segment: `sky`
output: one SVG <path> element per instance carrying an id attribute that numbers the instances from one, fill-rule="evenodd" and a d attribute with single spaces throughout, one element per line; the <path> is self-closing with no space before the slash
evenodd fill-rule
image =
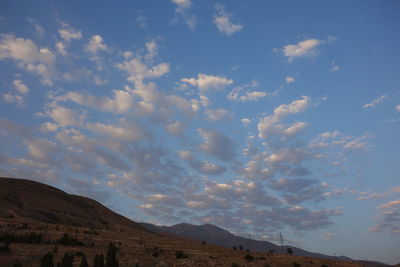
<path id="1" fill-rule="evenodd" d="M 70 193 L 91 197 L 133 220 L 168 225 L 185 222 L 195 224 L 211 223 L 237 234 L 278 243 L 279 231 L 284 235 L 284 244 L 330 255 L 344 255 L 357 259 L 377 260 L 393 264 L 400 262 L 400 105 L 400 1 L 245 1 L 178 0 L 126 1 L 37 1 L 1 0 L 0 9 L 0 176 L 26 178 L 55 186 Z"/>

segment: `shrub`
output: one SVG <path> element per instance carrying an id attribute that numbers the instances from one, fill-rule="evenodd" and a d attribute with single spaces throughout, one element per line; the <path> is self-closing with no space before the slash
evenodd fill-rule
<path id="1" fill-rule="evenodd" d="M 80 266 L 81 267 L 89 267 L 86 256 L 84 255 L 83 254 L 82 260 Z"/>
<path id="2" fill-rule="evenodd" d="M 66 233 L 64 233 L 62 237 L 57 241 L 59 244 L 71 246 L 83 246 L 84 244 L 84 243 L 80 241 L 75 237 L 71 236 Z"/>
<path id="3" fill-rule="evenodd" d="M 63 257 L 59 263 L 58 262 L 57 267 L 73 267 L 73 258 L 74 258 L 73 254 L 67 253 L 65 253 Z"/>
<path id="4" fill-rule="evenodd" d="M 301 267 L 301 264 L 300 264 L 296 262 L 294 262 L 293 265 L 293 267 Z"/>
<path id="5" fill-rule="evenodd" d="M 39 266 L 44 267 L 54 267 L 53 258 L 54 257 L 53 253 L 49 252 L 47 253 L 43 256 L 41 260 L 41 265 Z"/>
<path id="6" fill-rule="evenodd" d="M 236 263 L 232 263 L 231 266 L 232 267 L 240 267 L 240 265 Z"/>
<path id="7" fill-rule="evenodd" d="M 254 261 L 254 257 L 251 255 L 249 254 L 247 254 L 244 256 L 245 260 L 246 260 L 250 262 Z"/>
<path id="8" fill-rule="evenodd" d="M 112 243 L 110 243 L 108 249 L 106 258 L 106 262 L 105 267 L 119 267 L 119 263 L 116 257 L 117 251 L 117 247 Z"/>
<path id="9" fill-rule="evenodd" d="M 177 259 L 182 259 L 187 258 L 189 257 L 185 254 L 184 253 L 183 251 L 177 251 L 176 250 L 175 255 Z"/>

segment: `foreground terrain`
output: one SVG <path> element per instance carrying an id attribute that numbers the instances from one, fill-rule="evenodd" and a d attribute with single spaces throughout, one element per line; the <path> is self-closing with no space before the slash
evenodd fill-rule
<path id="1" fill-rule="evenodd" d="M 73 266 L 80 266 L 82 259 L 86 256 L 89 266 L 93 266 L 96 255 L 102 254 L 106 258 L 110 244 L 114 244 L 116 248 L 116 257 L 119 262 L 119 266 L 319 266 L 363 266 L 362 263 L 329 259 L 321 259 L 302 256 L 272 253 L 258 253 L 242 250 L 225 248 L 207 243 L 203 241 L 186 238 L 169 233 L 153 232 L 126 218 L 113 212 L 94 200 L 69 194 L 50 186 L 27 180 L 4 178 L 0 178 L 0 266 L 39 266 L 45 254 L 51 253 L 54 263 L 61 262 L 65 255 L 73 255 Z"/>

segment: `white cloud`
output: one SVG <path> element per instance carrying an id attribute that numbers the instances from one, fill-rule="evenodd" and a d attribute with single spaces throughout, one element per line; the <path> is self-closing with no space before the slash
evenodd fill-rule
<path id="1" fill-rule="evenodd" d="M 14 103 L 19 107 L 24 107 L 25 105 L 25 99 L 30 90 L 29 89 L 24 83 L 22 80 L 14 80 L 13 83 L 14 88 L 16 92 L 10 92 L 3 94 L 3 99 L 8 103 Z"/>
<path id="2" fill-rule="evenodd" d="M 100 123 L 88 123 L 84 126 L 90 130 L 97 134 L 103 135 L 116 140 L 127 141 L 136 141 L 142 139 L 146 137 L 146 133 L 144 131 L 140 126 L 133 122 L 121 122 L 121 125 L 112 125 Z"/>
<path id="3" fill-rule="evenodd" d="M 308 124 L 304 122 L 297 122 L 288 127 L 287 129 L 283 130 L 283 134 L 288 135 L 286 136 L 291 136 L 295 134 L 296 134 L 303 129 L 308 126 Z"/>
<path id="4" fill-rule="evenodd" d="M 288 104 L 283 104 L 275 109 L 272 115 L 260 119 L 258 124 L 259 138 L 265 138 L 271 134 L 278 134 L 282 133 L 285 129 L 284 125 L 280 124 L 280 121 L 285 117 L 291 114 L 294 114 L 302 112 L 311 104 L 311 99 L 307 96 L 302 96 L 302 99 L 296 100 Z M 299 130 L 305 127 L 307 125 L 301 122 L 300 123 L 292 125 L 295 128 L 290 129 L 290 127 L 286 129 L 286 134 L 294 134 Z"/>
<path id="5" fill-rule="evenodd" d="M 73 110 L 62 106 L 56 105 L 54 105 L 51 109 L 47 111 L 48 115 L 60 126 L 64 127 L 69 126 L 78 126 L 83 124 L 83 122 L 84 116 L 79 114 L 76 110 Z"/>
<path id="6" fill-rule="evenodd" d="M 211 89 L 216 90 L 220 90 L 233 83 L 234 81 L 230 79 L 225 78 L 212 75 L 203 74 L 199 73 L 197 78 L 185 78 L 181 79 L 182 82 L 186 82 L 195 87 L 197 87 L 203 92 L 211 91 Z"/>
<path id="7" fill-rule="evenodd" d="M 180 121 L 172 121 L 167 125 L 167 129 L 168 133 L 169 133 L 175 136 L 181 136 L 183 133 L 186 127 L 185 123 L 184 123 Z"/>
<path id="8" fill-rule="evenodd" d="M 212 109 L 206 110 L 206 112 L 208 119 L 212 121 L 216 121 L 226 119 L 230 117 L 230 112 L 226 110 L 221 108 L 222 109 Z"/>
<path id="9" fill-rule="evenodd" d="M 191 0 L 171 0 L 177 7 L 175 11 L 177 15 L 179 15 L 186 23 L 188 27 L 192 30 L 194 30 L 196 27 L 197 23 L 197 19 L 195 15 L 191 14 L 190 10 L 192 6 L 192 4 Z"/>
<path id="10" fill-rule="evenodd" d="M 95 54 L 99 52 L 100 51 L 107 51 L 108 49 L 107 45 L 105 43 L 104 45 L 103 38 L 99 35 L 93 35 L 86 46 L 86 50 L 93 54 Z"/>
<path id="11" fill-rule="evenodd" d="M 225 8 L 226 7 L 221 4 L 216 4 L 215 6 L 216 12 L 213 22 L 217 27 L 219 31 L 229 36 L 233 34 L 242 30 L 244 26 L 242 24 L 238 23 L 233 23 L 231 22 L 231 18 L 232 14 L 228 13 L 225 9 Z"/>
<path id="12" fill-rule="evenodd" d="M 283 50 L 283 54 L 287 57 L 289 62 L 292 62 L 294 59 L 303 57 L 308 56 L 316 55 L 318 52 L 317 48 L 322 42 L 321 40 L 315 39 L 306 39 L 308 40 L 300 41 L 299 43 L 292 45 L 293 44 L 284 46 Z"/>
<path id="13" fill-rule="evenodd" d="M 65 25 L 64 28 L 63 28 L 58 31 L 62 39 L 67 42 L 71 42 L 71 40 L 75 40 L 80 39 L 82 38 L 82 34 L 81 31 L 78 31 L 69 27 L 68 25 Z"/>
<path id="14" fill-rule="evenodd" d="M 337 63 L 333 62 L 331 64 L 331 69 L 330 70 L 331 72 L 335 72 L 339 70 L 340 68 L 341 67 L 335 64 Z"/>
<path id="15" fill-rule="evenodd" d="M 113 90 L 114 95 L 112 98 L 95 96 L 90 94 L 86 94 L 72 91 L 68 92 L 63 96 L 59 97 L 58 100 L 67 101 L 67 100 L 72 101 L 80 105 L 93 108 L 97 110 L 110 112 L 121 113 L 126 113 L 132 108 L 133 104 L 133 97 L 130 92 L 122 90 Z"/>
<path id="16" fill-rule="evenodd" d="M 14 80 L 13 83 L 14 86 L 17 91 L 22 94 L 26 94 L 29 93 L 29 89 L 24 83 L 22 80 Z"/>
<path id="17" fill-rule="evenodd" d="M 396 111 L 399 112 L 400 112 L 400 104 L 399 104 L 395 106 Z"/>
<path id="18" fill-rule="evenodd" d="M 258 86 L 258 85 L 257 81 L 251 81 L 253 82 L 244 85 L 235 87 L 227 96 L 228 99 L 234 101 L 239 101 L 243 102 L 256 101 L 266 96 L 268 94 L 262 91 L 250 91 L 247 89 L 253 88 Z"/>
<path id="19" fill-rule="evenodd" d="M 47 48 L 39 48 L 34 42 L 29 39 L 19 38 L 16 37 L 12 34 L 0 34 L 0 60 L 8 58 L 15 60 L 17 62 L 17 66 L 30 72 L 37 74 L 41 78 L 41 82 L 46 85 L 52 85 L 55 74 L 54 69 L 54 65 L 56 58 L 54 54 Z"/>
<path id="20" fill-rule="evenodd" d="M 202 150 L 210 155 L 215 157 L 223 161 L 230 161 L 234 159 L 235 155 L 234 147 L 233 143 L 230 138 L 220 133 L 215 130 L 211 130 L 199 129 L 198 132 L 200 134 L 204 141 L 200 146 L 201 150 Z"/>
<path id="21" fill-rule="evenodd" d="M 395 200 L 382 205 L 378 206 L 378 208 L 390 208 L 395 207 L 400 205 L 400 199 L 396 200 Z"/>
<path id="22" fill-rule="evenodd" d="M 382 95 L 380 96 L 372 101 L 373 102 L 368 103 L 363 106 L 365 108 L 371 108 L 382 102 L 385 98 L 386 99 L 387 96 L 386 95 Z"/>
<path id="23" fill-rule="evenodd" d="M 248 118 L 243 118 L 242 120 L 241 118 L 241 123 L 242 121 L 243 125 L 247 127 L 251 122 L 252 120 Z"/>
<path id="24" fill-rule="evenodd" d="M 57 130 L 58 129 L 58 125 L 53 123 L 48 122 L 41 124 L 41 131 L 46 132 L 53 132 Z"/>
<path id="25" fill-rule="evenodd" d="M 289 84 L 294 82 L 295 81 L 295 77 L 291 76 L 287 76 L 285 79 L 286 83 Z"/>
<path id="26" fill-rule="evenodd" d="M 25 99 L 23 95 L 15 94 L 14 94 L 10 92 L 8 93 L 3 94 L 3 98 L 5 102 L 10 103 L 14 103 L 19 107 L 24 107 L 25 105 Z"/>
<path id="27" fill-rule="evenodd" d="M 144 63 L 142 61 L 138 56 L 129 60 L 127 60 L 122 63 L 118 63 L 117 66 L 120 69 L 127 72 L 128 76 L 127 80 L 131 82 L 135 83 L 136 87 L 143 85 L 142 83 L 145 79 L 156 78 L 164 75 L 169 72 L 170 68 L 169 69 L 169 64 L 165 63 L 161 63 L 157 65 L 153 66 L 148 66 Z"/>

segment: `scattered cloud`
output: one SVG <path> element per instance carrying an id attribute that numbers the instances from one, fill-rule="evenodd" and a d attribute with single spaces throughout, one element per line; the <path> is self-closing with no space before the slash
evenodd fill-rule
<path id="1" fill-rule="evenodd" d="M 295 81 L 295 77 L 291 76 L 286 76 L 285 80 L 287 84 L 293 83 Z"/>
<path id="2" fill-rule="evenodd" d="M 228 99 L 234 101 L 247 102 L 256 101 L 268 95 L 266 94 L 268 93 L 261 91 L 250 91 L 249 89 L 253 88 L 258 86 L 258 85 L 257 81 L 251 81 L 253 82 L 244 85 L 235 87 L 227 96 Z"/>
<path id="3" fill-rule="evenodd" d="M 197 17 L 193 14 L 191 13 L 191 9 L 193 5 L 191 1 L 192 0 L 170 0 L 178 7 L 175 9 L 175 13 L 184 20 L 187 25 L 191 30 L 195 30 L 197 25 Z"/>
<path id="4" fill-rule="evenodd" d="M 377 105 L 387 98 L 387 96 L 386 95 L 382 95 L 380 96 L 369 103 L 368 103 L 362 106 L 365 108 L 371 108 Z"/>
<path id="5" fill-rule="evenodd" d="M 226 35 L 230 36 L 233 34 L 242 30 L 244 26 L 240 23 L 235 23 L 231 22 L 231 18 L 232 14 L 228 13 L 226 10 L 224 5 L 220 4 L 216 4 L 215 6 L 216 14 L 215 13 L 213 22 L 217 27 L 220 32 Z"/>
<path id="6" fill-rule="evenodd" d="M 340 66 L 339 66 L 335 64 L 337 63 L 333 62 L 332 61 L 330 70 L 331 72 L 335 72 L 339 70 L 340 70 Z"/>
<path id="7" fill-rule="evenodd" d="M 223 161 L 232 161 L 236 156 L 234 144 L 230 138 L 224 135 L 213 129 L 209 130 L 202 129 L 198 129 L 198 132 L 204 141 L 200 146 L 200 149 L 210 155 L 219 159 Z"/>
<path id="8" fill-rule="evenodd" d="M 14 91 L 11 91 L 7 93 L 3 94 L 3 99 L 8 103 L 14 103 L 19 107 L 24 107 L 26 103 L 25 104 L 25 99 L 30 90 L 29 89 L 24 83 L 22 80 L 14 80 L 13 83 Z"/>
<path id="9" fill-rule="evenodd" d="M 322 40 L 314 39 L 306 39 L 306 40 L 298 42 L 297 44 L 292 44 L 284 46 L 282 50 L 285 57 L 287 57 L 289 62 L 293 62 L 295 59 L 310 56 L 317 55 L 318 53 L 318 49 L 317 49 L 323 42 Z"/>
<path id="10" fill-rule="evenodd" d="M 181 79 L 181 81 L 189 84 L 200 89 L 200 91 L 204 93 L 208 92 L 217 91 L 223 89 L 234 82 L 233 80 L 222 77 L 211 75 L 210 75 L 199 73 L 196 80 L 196 78 L 185 78 Z"/>
<path id="11" fill-rule="evenodd" d="M 41 81 L 44 85 L 53 85 L 53 79 L 55 76 L 54 70 L 54 66 L 56 58 L 52 51 L 47 48 L 39 48 L 33 41 L 29 39 L 19 38 L 12 34 L 0 34 L 0 60 L 7 59 L 11 59 L 15 61 L 18 67 L 23 69 L 29 72 L 36 74 L 40 77 Z"/>
<path id="12" fill-rule="evenodd" d="M 400 112 L 400 104 L 395 106 L 395 110 L 398 112 Z"/>

